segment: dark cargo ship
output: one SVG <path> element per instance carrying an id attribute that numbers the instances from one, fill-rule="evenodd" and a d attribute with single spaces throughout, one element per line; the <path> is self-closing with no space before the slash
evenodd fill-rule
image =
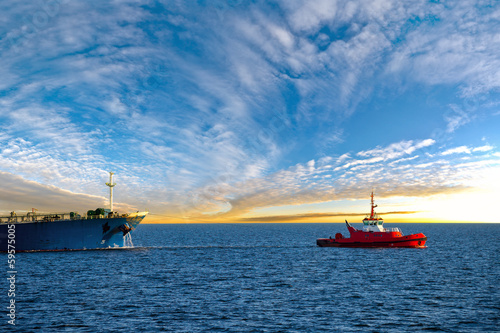
<path id="1" fill-rule="evenodd" d="M 5 252 L 13 249 L 17 252 L 32 251 L 55 251 L 74 250 L 97 249 L 118 248 L 128 246 L 127 241 L 130 241 L 130 234 L 144 219 L 148 212 L 138 212 L 127 214 L 119 214 L 113 211 L 113 201 L 112 192 L 115 185 L 112 180 L 113 173 L 110 173 L 110 183 L 105 184 L 110 187 L 110 209 L 99 208 L 95 210 L 89 210 L 84 216 L 74 212 L 38 214 L 35 210 L 21 215 L 12 212 L 6 216 L 0 216 L 0 251 Z"/>

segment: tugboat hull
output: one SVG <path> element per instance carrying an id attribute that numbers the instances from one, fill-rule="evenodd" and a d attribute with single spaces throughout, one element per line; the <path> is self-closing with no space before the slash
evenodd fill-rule
<path id="1" fill-rule="evenodd" d="M 317 245 L 321 247 L 342 247 L 365 248 L 394 248 L 398 247 L 407 248 L 425 248 L 427 237 L 420 233 L 412 235 L 400 237 L 391 240 L 375 241 L 361 241 L 363 240 L 356 241 L 349 238 L 338 239 L 324 238 L 317 239 Z"/>

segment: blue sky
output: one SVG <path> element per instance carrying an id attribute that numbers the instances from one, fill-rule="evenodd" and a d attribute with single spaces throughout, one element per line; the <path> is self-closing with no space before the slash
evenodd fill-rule
<path id="1" fill-rule="evenodd" d="M 500 183 L 500 4 L 496 1 L 201 1 L 91 1 L 44 0 L 26 4 L 1 1 L 0 36 L 0 145 L 0 210 L 85 210 L 107 205 L 107 170 L 116 172 L 115 205 L 119 210 L 150 209 L 152 221 L 342 221 L 342 217 L 367 211 L 369 193 L 373 187 L 380 202 L 380 211 L 399 219 L 495 221 L 494 205 Z"/>

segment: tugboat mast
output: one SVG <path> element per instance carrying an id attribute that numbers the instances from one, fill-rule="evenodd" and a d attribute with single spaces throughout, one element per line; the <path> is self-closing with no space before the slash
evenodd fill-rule
<path id="1" fill-rule="evenodd" d="M 116 184 L 117 183 L 113 183 L 113 172 L 109 172 L 110 176 L 110 180 L 109 183 L 105 183 L 109 188 L 110 186 L 110 211 L 113 212 L 113 188 Z"/>
<path id="2" fill-rule="evenodd" d="M 373 191 L 372 189 L 371 196 L 371 212 L 370 219 L 373 219 L 374 217 L 374 208 L 378 207 L 376 206 L 378 205 L 374 205 L 374 196 Z"/>

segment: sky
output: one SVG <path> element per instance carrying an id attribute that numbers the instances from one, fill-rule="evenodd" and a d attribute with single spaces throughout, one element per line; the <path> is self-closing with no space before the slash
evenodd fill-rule
<path id="1" fill-rule="evenodd" d="M 42 0 L 23 3 L 0 0 L 0 153 L 0 211 L 85 211 L 109 205 L 109 171 L 115 172 L 114 207 L 120 211 L 149 210 L 148 222 L 190 223 L 205 222 L 323 222 L 360 221 L 369 210 L 369 196 L 373 189 L 378 211 L 387 222 L 421 222 L 448 221 L 500 222 L 498 211 L 500 189 L 500 3 L 494 0 L 428 1 L 329 1 L 321 0 L 245 1 L 241 0 L 99 1 Z"/>

